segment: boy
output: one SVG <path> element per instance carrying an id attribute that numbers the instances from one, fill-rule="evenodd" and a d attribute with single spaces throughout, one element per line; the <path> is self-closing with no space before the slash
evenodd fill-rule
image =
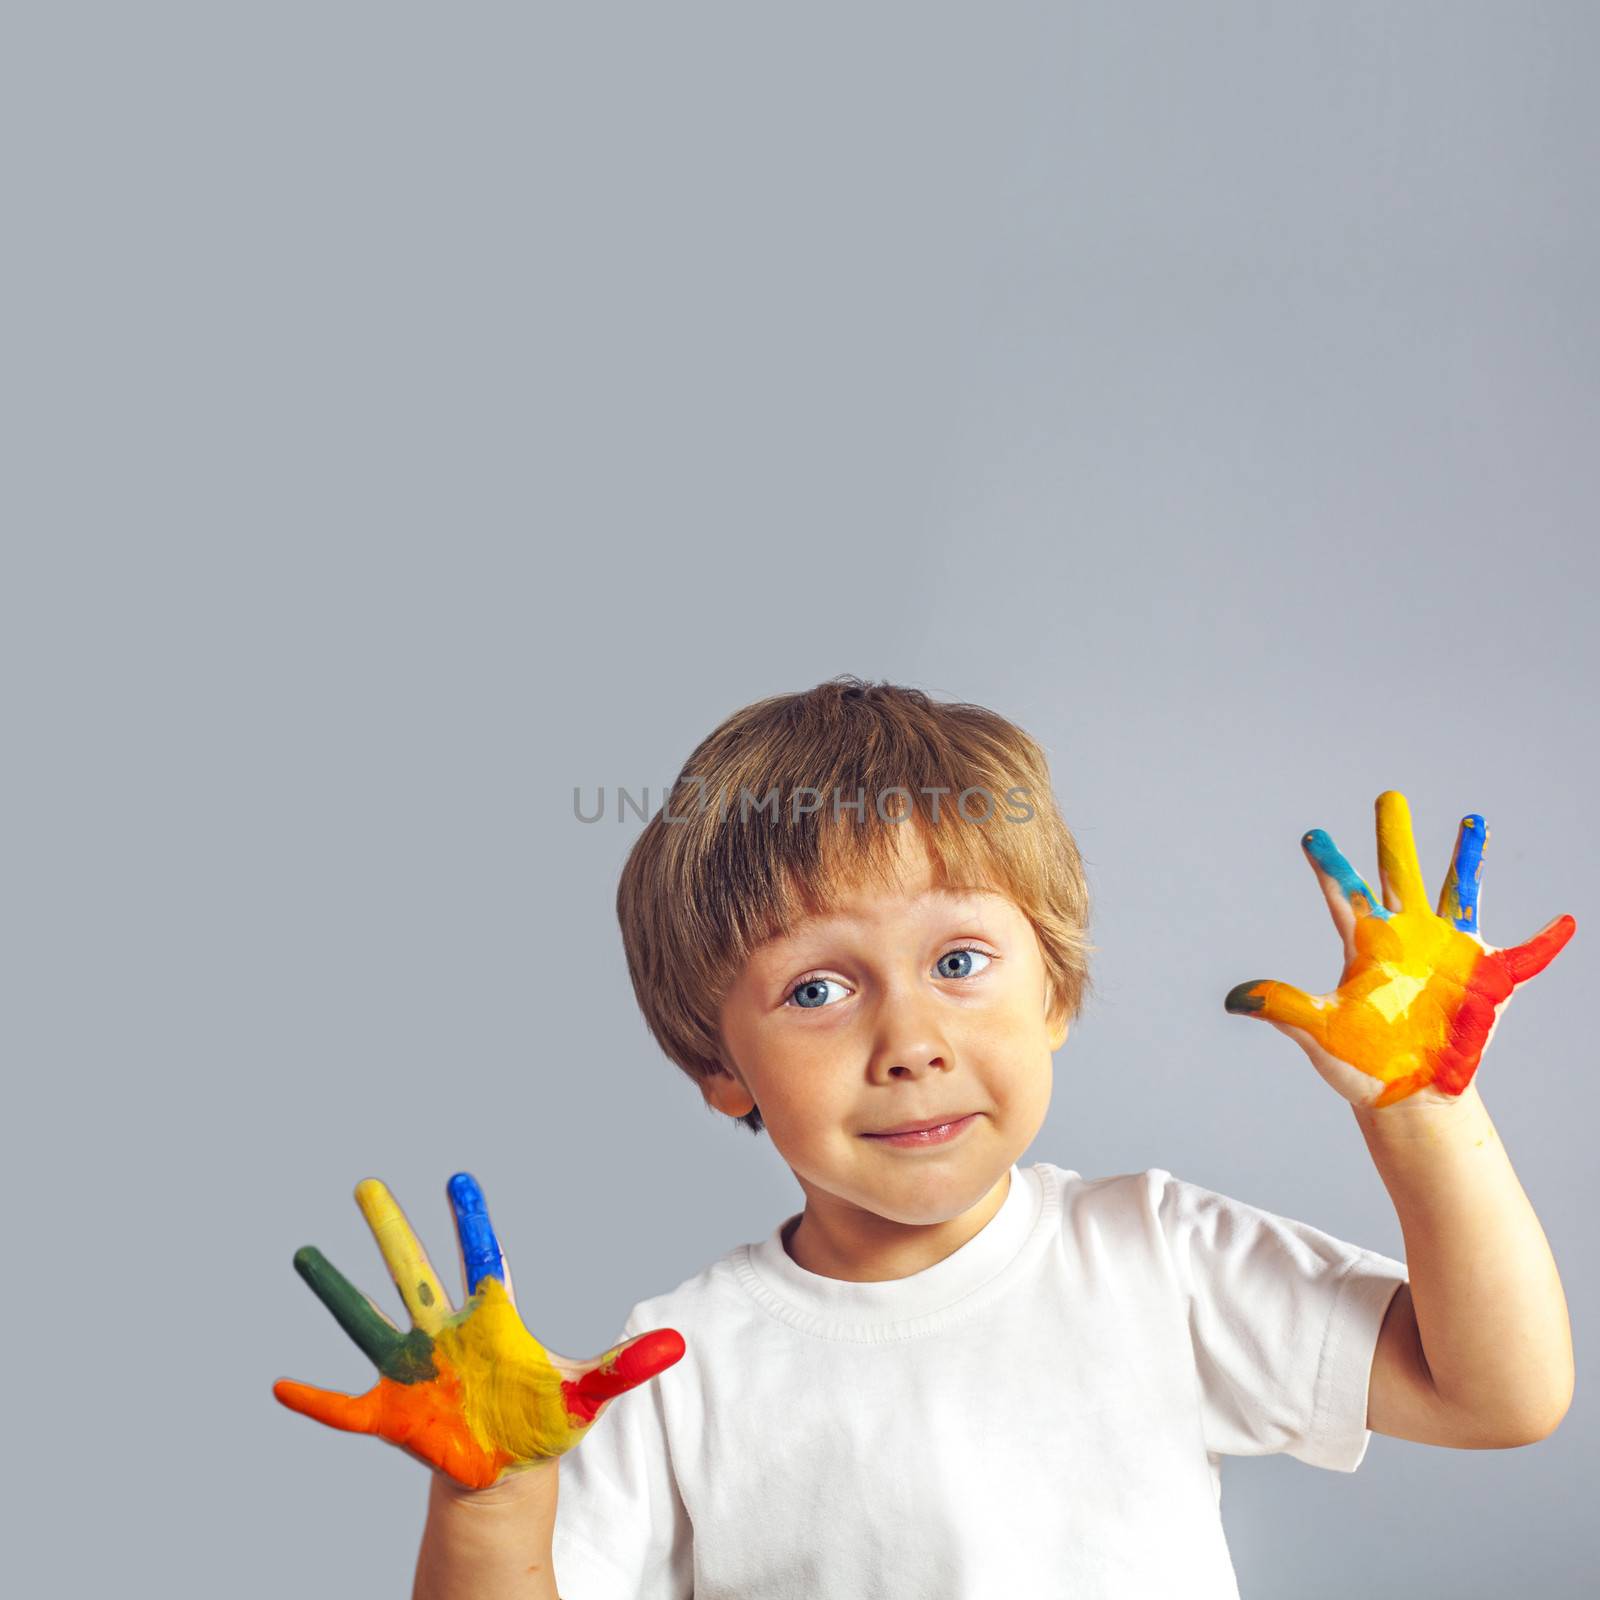
<path id="1" fill-rule="evenodd" d="M 1038 745 L 995 713 L 849 677 L 746 707 L 704 741 L 626 862 L 617 901 L 632 982 L 653 1034 L 714 1110 L 768 1135 L 805 1193 L 801 1212 L 628 1315 L 625 1338 L 682 1332 L 683 1359 L 620 1400 L 564 1458 L 473 1492 L 435 1477 L 416 1596 L 566 1595 L 568 1600 L 766 1597 L 1238 1596 L 1219 1514 L 1221 1455 L 1284 1452 L 1332 1470 L 1355 1471 L 1373 1430 L 1462 1449 L 1521 1445 L 1547 1436 L 1567 1409 L 1574 1376 L 1566 1305 L 1549 1247 L 1470 1080 L 1507 997 L 1571 937 L 1569 917 L 1512 951 L 1484 946 L 1474 927 L 1482 819 L 1468 818 L 1437 916 L 1426 907 L 1402 797 L 1379 798 L 1382 906 L 1323 833 L 1304 840 L 1346 948 L 1340 990 L 1318 998 L 1270 981 L 1239 985 L 1226 1003 L 1293 1036 L 1352 1108 L 1402 1222 L 1409 1266 L 1153 1170 L 1091 1181 L 1046 1162 L 1018 1165 L 1045 1119 L 1053 1061 L 1087 990 L 1088 889 Z"/>

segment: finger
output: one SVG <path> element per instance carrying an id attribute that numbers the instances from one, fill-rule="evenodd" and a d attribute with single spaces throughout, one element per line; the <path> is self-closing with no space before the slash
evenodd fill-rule
<path id="1" fill-rule="evenodd" d="M 677 1362 L 685 1352 L 685 1341 L 674 1328 L 662 1328 L 643 1333 L 576 1380 L 563 1382 L 564 1399 L 569 1413 L 590 1423 L 606 1401 L 643 1383 Z"/>
<path id="2" fill-rule="evenodd" d="M 383 1381 L 363 1395 L 352 1396 L 281 1379 L 274 1387 L 274 1396 L 290 1409 L 342 1430 L 377 1435 L 403 1448 L 470 1488 L 485 1488 L 494 1481 L 509 1458 L 506 1452 L 478 1441 L 456 1401 L 435 1383 L 402 1387 Z"/>
<path id="3" fill-rule="evenodd" d="M 318 1388 L 284 1379 L 274 1384 L 273 1393 L 280 1402 L 290 1409 L 327 1425 L 347 1431 L 376 1434 L 381 1410 L 378 1387 L 356 1396 Z"/>
<path id="4" fill-rule="evenodd" d="M 1316 874 L 1336 927 L 1345 946 L 1347 959 L 1355 955 L 1355 924 L 1362 916 L 1373 915 L 1387 919 L 1388 914 L 1363 878 L 1355 870 L 1324 829 L 1310 830 L 1302 839 L 1302 846 Z"/>
<path id="5" fill-rule="evenodd" d="M 1224 999 L 1225 1009 L 1230 1013 L 1255 1016 L 1265 1021 L 1305 1029 L 1319 1044 L 1324 1042 L 1325 1021 L 1328 1014 L 1325 1003 L 1292 985 L 1272 980 L 1254 980 L 1235 986 Z"/>
<path id="6" fill-rule="evenodd" d="M 368 1178 L 357 1186 L 354 1196 L 377 1242 L 391 1276 L 405 1304 L 414 1326 L 431 1335 L 439 1331 L 453 1309 L 420 1241 L 388 1188 L 377 1178 Z"/>
<path id="7" fill-rule="evenodd" d="M 1428 909 L 1428 900 L 1415 845 L 1410 812 L 1405 796 L 1398 791 L 1390 790 L 1380 794 L 1375 804 L 1380 878 L 1385 905 L 1392 912 L 1416 912 Z"/>
<path id="8" fill-rule="evenodd" d="M 1484 818 L 1476 813 L 1461 818 L 1450 867 L 1437 903 L 1437 916 L 1451 921 L 1459 931 L 1479 933 L 1479 882 L 1482 870 L 1482 862 L 1489 836 Z"/>
<path id="9" fill-rule="evenodd" d="M 447 1189 L 455 1216 L 466 1291 L 469 1297 L 477 1291 L 479 1283 L 486 1277 L 494 1277 L 504 1283 L 506 1272 L 503 1254 L 489 1217 L 483 1193 L 476 1180 L 468 1172 L 458 1172 L 448 1182 Z"/>
<path id="10" fill-rule="evenodd" d="M 1497 952 L 1501 962 L 1514 984 L 1520 984 L 1543 970 L 1565 946 L 1577 929 L 1575 919 L 1570 915 L 1563 915 L 1554 919 L 1530 939 L 1517 946 L 1506 948 Z"/>
<path id="11" fill-rule="evenodd" d="M 294 1267 L 351 1338 L 382 1371 L 391 1364 L 405 1343 L 403 1337 L 393 1323 L 313 1246 L 307 1245 L 296 1251 L 293 1260 Z"/>

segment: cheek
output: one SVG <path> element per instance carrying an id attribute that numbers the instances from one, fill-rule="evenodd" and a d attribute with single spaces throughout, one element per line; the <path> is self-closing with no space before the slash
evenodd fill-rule
<path id="1" fill-rule="evenodd" d="M 1048 1052 L 1048 1019 L 1042 998 L 1030 990 L 1007 993 L 1003 1002 L 980 1017 L 975 1016 L 974 1042 L 1010 1054 L 1022 1049 L 1031 1052 L 1035 1046 Z"/>
<path id="2" fill-rule="evenodd" d="M 813 1124 L 823 1124 L 835 1115 L 846 1094 L 840 1085 L 831 1081 L 828 1074 L 816 1070 L 787 1077 L 769 1087 L 768 1102 L 772 1105 L 775 1115 L 797 1130 L 802 1130 Z"/>
<path id="3" fill-rule="evenodd" d="M 790 1147 L 799 1147 L 815 1139 L 831 1137 L 840 1124 L 854 1114 L 859 1102 L 859 1089 L 846 1072 L 829 1070 L 826 1063 L 814 1058 L 789 1064 L 789 1070 L 773 1072 L 766 1078 L 766 1092 L 760 1099 L 764 1119 L 769 1129 L 776 1127 Z"/>

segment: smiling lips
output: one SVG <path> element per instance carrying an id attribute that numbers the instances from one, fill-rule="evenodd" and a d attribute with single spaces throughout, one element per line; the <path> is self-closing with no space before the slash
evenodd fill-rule
<path id="1" fill-rule="evenodd" d="M 867 1133 L 871 1137 L 880 1137 L 925 1131 L 961 1121 L 973 1113 L 955 1114 L 918 1121 L 883 1130 Z"/>

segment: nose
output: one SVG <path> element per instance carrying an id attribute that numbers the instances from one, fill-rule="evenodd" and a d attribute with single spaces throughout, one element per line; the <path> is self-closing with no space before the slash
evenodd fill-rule
<path id="1" fill-rule="evenodd" d="M 921 1076 L 953 1065 L 952 1044 L 933 1015 L 933 1008 L 918 996 L 901 991 L 886 994 L 880 1013 L 871 1068 L 872 1076 L 878 1080 Z"/>

